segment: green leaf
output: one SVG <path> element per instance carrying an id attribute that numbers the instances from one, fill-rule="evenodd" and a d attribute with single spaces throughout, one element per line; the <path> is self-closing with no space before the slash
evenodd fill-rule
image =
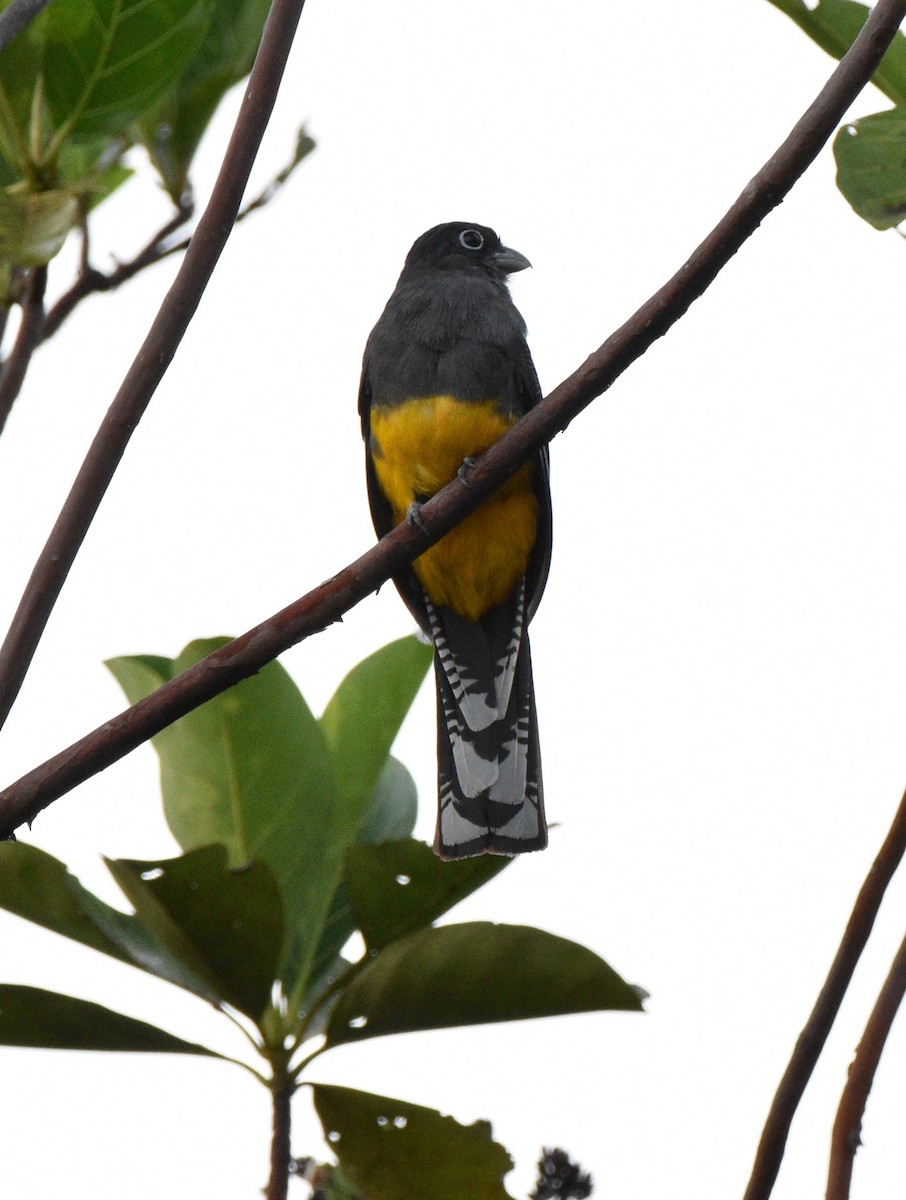
<path id="1" fill-rule="evenodd" d="M 152 114 L 141 125 L 141 135 L 171 197 L 178 203 L 186 188 L 189 168 L 200 141 L 225 93 L 248 74 L 252 67 L 271 0 L 215 0 L 212 19 L 204 39 L 179 79 Z"/>
<path id="2" fill-rule="evenodd" d="M 67 869 L 63 863 L 35 847 L 22 843 L 0 842 L 0 906 L 25 919 L 193 992 L 205 999 L 217 1003 L 218 997 L 155 942 L 136 918 L 119 911 L 92 894 Z"/>
<path id="3" fill-rule="evenodd" d="M 373 844 L 408 837 L 414 828 L 417 816 L 417 790 L 410 772 L 398 759 L 390 755 L 385 760 L 355 840 L 358 845 Z"/>
<path id="4" fill-rule="evenodd" d="M 802 0 L 769 0 L 772 4 L 789 17 L 824 50 L 834 58 L 840 59 L 858 35 L 870 11 L 865 5 L 848 0 L 819 0 L 817 7 Z M 906 103 L 906 37 L 898 31 L 871 81 L 896 104 Z"/>
<path id="5" fill-rule="evenodd" d="M 71 190 L 57 189 L 34 193 L 25 192 L 17 185 L 0 192 L 0 259 L 18 266 L 29 267 L 46 265 L 60 250 L 68 235 L 79 223 L 79 204 L 76 196 Z"/>
<path id="6" fill-rule="evenodd" d="M 153 739 L 161 758 L 162 789 L 168 823 L 184 849 L 214 842 L 228 845 L 233 865 L 257 858 L 273 869 L 283 894 L 287 926 L 287 947 L 281 975 L 292 1006 L 301 1007 L 313 969 L 318 973 L 331 962 L 352 930 L 342 896 L 335 901 L 345 848 L 359 836 L 378 837 L 410 828 L 414 820 L 414 787 L 403 767 L 388 766 L 388 751 L 430 661 L 430 651 L 409 637 L 379 651 L 349 673 L 318 723 L 287 673 L 276 662 L 184 718 Z M 133 703 L 224 644 L 227 638 L 193 642 L 176 661 L 149 656 L 116 659 L 107 664 Z"/>
<path id="7" fill-rule="evenodd" d="M 490 1125 L 482 1120 L 466 1126 L 430 1108 L 343 1087 L 315 1084 L 313 1088 L 315 1106 L 327 1139 L 338 1158 L 345 1178 L 370 1200 L 510 1200 L 502 1179 L 514 1164 L 506 1149 L 492 1139 Z"/>
<path id="8" fill-rule="evenodd" d="M 343 886 L 351 904 L 357 926 L 362 932 L 369 949 L 380 949 L 392 942 L 430 924 L 464 898 L 481 887 L 512 862 L 508 857 L 484 856 L 443 863 L 424 842 L 408 839 L 369 846 L 356 846 L 347 851 Z"/>
<path id="9" fill-rule="evenodd" d="M 135 907 L 136 914 L 156 941 L 227 1003 L 258 1022 L 269 1005 L 281 955 L 283 930 L 281 896 L 273 875 L 263 863 L 253 862 L 238 868 L 229 868 L 225 846 L 208 846 L 175 859 L 152 862 L 121 860 L 107 862 L 112 875 Z"/>
<path id="10" fill-rule="evenodd" d="M 417 813 L 417 797 L 414 781 L 406 768 L 391 755 L 387 760 L 356 838 L 356 844 L 364 845 L 407 836 L 414 826 Z M 344 887 L 341 883 L 337 888 L 326 919 L 311 974 L 314 979 L 326 972 L 358 925 Z M 316 992 L 315 985 L 306 996 L 303 1007 L 307 1007 Z"/>
<path id="11" fill-rule="evenodd" d="M 396 641 L 382 648 L 355 666 L 344 679 L 327 705 L 319 724 L 334 756 L 337 786 L 347 803 L 355 806 L 359 812 L 374 792 L 399 729 L 413 702 L 432 660 L 432 649 L 411 636 Z"/>
<path id="12" fill-rule="evenodd" d="M 610 966 L 586 947 L 534 928 L 477 922 L 422 930 L 384 948 L 345 988 L 327 1026 L 327 1046 L 394 1033 L 612 1009 L 642 1011 L 638 990 L 624 982 Z"/>
<path id="13" fill-rule="evenodd" d="M 286 927 L 286 955 L 281 975 L 290 990 L 298 991 L 309 972 L 319 936 L 341 872 L 342 853 L 362 815 L 339 801 L 333 782 L 330 754 L 318 725 L 295 684 L 280 665 L 272 662 L 256 675 L 184 717 L 152 740 L 161 758 L 161 783 L 167 820 L 178 842 L 186 849 L 216 843 L 227 846 L 234 867 L 254 859 L 266 863 L 275 874 L 283 896 Z M 133 704 L 222 645 L 229 639 L 194 641 L 175 661 L 146 656 L 111 660 L 107 664 Z"/>
<path id="14" fill-rule="evenodd" d="M 86 912 L 81 902 L 82 887 L 61 862 L 40 849 L 22 842 L 0 842 L 0 905 L 9 912 L 108 955 L 129 962 L 130 958 L 120 946 L 100 929 Z"/>
<path id="15" fill-rule="evenodd" d="M 834 152 L 837 165 L 837 185 L 857 214 L 877 229 L 884 230 L 894 227 L 906 219 L 906 106 L 862 118 L 841 128 L 834 141 Z"/>
<path id="16" fill-rule="evenodd" d="M 76 880 L 70 877 L 67 884 L 77 895 L 80 906 L 94 923 L 127 957 L 130 964 L 194 994 L 217 1007 L 221 1001 L 220 995 L 178 958 L 157 942 L 141 921 L 133 914 L 126 914 L 108 905 L 86 889 Z"/>
<path id="17" fill-rule="evenodd" d="M 188 1042 L 150 1024 L 110 1010 L 100 1005 L 77 998 L 23 985 L 0 984 L 0 1044 L 12 1046 L 59 1049 L 107 1051 L 153 1052 L 192 1054 L 223 1058 L 214 1051 L 197 1044 Z"/>
<path id="18" fill-rule="evenodd" d="M 187 66 L 204 36 L 211 16 L 212 0 L 91 0 L 54 0 L 8 49 L 12 57 L 4 58 L 7 107 L 14 111 L 30 145 L 41 142 L 52 158 L 63 140 L 76 134 L 83 137 L 123 132 L 159 102 Z M 54 131 L 50 138 L 39 136 L 32 120 L 49 121 Z"/>

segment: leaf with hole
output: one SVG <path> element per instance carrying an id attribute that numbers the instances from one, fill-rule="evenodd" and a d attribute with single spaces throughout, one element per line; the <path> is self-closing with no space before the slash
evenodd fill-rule
<path id="1" fill-rule="evenodd" d="M 356 846 L 347 851 L 343 887 L 351 905 L 357 927 L 361 930 L 369 949 L 380 949 L 397 939 L 430 925 L 440 916 L 500 873 L 512 860 L 504 857 L 487 855 L 451 862 L 442 862 L 425 843 L 410 838 L 371 846 Z"/>
<path id="2" fill-rule="evenodd" d="M 833 146 L 837 167 L 837 186 L 856 213 L 878 230 L 891 229 L 906 220 L 906 106 L 862 118 L 844 126 L 837 134 Z"/>
<path id="3" fill-rule="evenodd" d="M 411 832 L 416 819 L 417 801 L 414 781 L 402 763 L 390 756 L 387 760 L 356 838 L 356 845 L 363 845 L 403 836 Z M 303 1001 L 305 1008 L 317 991 L 317 977 L 325 972 L 359 926 L 343 883 L 339 883 L 335 893 L 324 926 L 312 969 L 312 977 L 315 981 L 309 988 Z"/>
<path id="4" fill-rule="evenodd" d="M 627 983 L 589 948 L 535 928 L 475 922 L 423 930 L 391 943 L 372 959 L 343 991 L 325 1032 L 329 1046 L 395 1033 L 606 1010 L 642 1011 L 641 990 Z"/>
<path id="5" fill-rule="evenodd" d="M 23 918 L 86 946 L 144 970 L 214 1002 L 218 998 L 176 959 L 170 957 L 133 915 L 121 912 L 91 893 L 69 872 L 64 864 L 38 848 L 19 842 L 0 842 L 0 907 Z"/>
<path id="6" fill-rule="evenodd" d="M 369 1200 L 511 1200 L 502 1181 L 514 1164 L 505 1148 L 493 1140 L 490 1124 L 483 1120 L 467 1126 L 435 1110 L 395 1099 L 334 1085 L 313 1084 L 314 1103 L 327 1140 L 339 1160 L 344 1177 Z"/>
<path id="7" fill-rule="evenodd" d="M 226 848 L 210 845 L 175 859 L 152 862 L 128 860 L 107 861 L 110 871 L 136 910 L 137 917 L 160 945 L 210 988 L 224 1002 L 258 1022 L 269 1005 L 282 951 L 282 902 L 277 883 L 266 865 L 256 861 L 237 868 L 228 866 Z"/>

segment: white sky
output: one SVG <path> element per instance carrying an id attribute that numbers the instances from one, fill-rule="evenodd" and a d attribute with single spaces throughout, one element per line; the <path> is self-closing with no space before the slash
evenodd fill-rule
<path id="1" fill-rule="evenodd" d="M 561 1144 L 595 1175 L 601 1198 L 740 1196 L 771 1095 L 824 977 L 854 897 L 906 784 L 906 475 L 901 302 L 906 246 L 861 224 L 835 190 L 829 149 L 685 319 L 552 446 L 556 554 L 547 595 L 532 630 L 549 817 L 560 824 L 546 853 L 520 861 L 449 917 L 536 924 L 586 944 L 652 993 L 647 1016 L 608 1014 L 385 1039 L 325 1055 L 312 1076 L 438 1107 L 466 1122 L 486 1117 L 517 1160 L 509 1191 L 525 1197 L 542 1144 Z M 177 653 L 192 637 L 241 632 L 333 573 L 371 543 L 355 402 L 361 351 L 415 236 L 440 220 L 488 222 L 535 264 L 513 282 L 545 391 L 550 389 L 679 266 L 793 124 L 830 72 L 831 62 L 768 3 L 460 0 L 459 4 L 310 0 L 256 178 L 259 185 L 284 163 L 303 117 L 320 145 L 276 204 L 237 231 L 174 364 L 137 433 L 67 585 L 0 747 L 2 779 L 12 779 L 123 707 L 101 660 L 120 653 Z M 269 1114 L 265 1093 L 234 1068 L 201 1060 L 3 1050 L 0 1108 L 4 1194 L 17 1200 L 169 1196 L 248 1200 L 265 1181 Z M 83 307 L 36 362 L 0 446 L 4 626 L 89 442 L 173 275 L 172 262 Z M 155 757 L 147 747 L 55 804 L 28 835 L 111 900 L 118 896 L 98 856 L 164 857 L 175 850 L 160 815 Z M 113 962 L 1 914 L 2 977 L 86 996 L 230 1051 L 239 1048 L 206 1006 Z M 898 943 L 905 882 L 895 882 L 854 988 L 794 1128 L 777 1200 L 822 1194 L 831 1121 L 851 1054 Z M 283 658 L 317 712 L 352 663 L 412 626 L 390 587 L 334 627 Z M 880 1065 L 856 1165 L 854 1197 L 899 1195 L 906 1165 L 902 1126 L 906 1028 L 899 1022 Z M 96 249 L 126 255 L 167 212 L 151 185 L 133 183 L 105 207 Z M 434 705 L 426 688 L 396 744 L 423 796 L 419 834 L 430 839 L 434 816 Z M 324 1153 L 306 1092 L 295 1101 L 294 1154 Z M 226 115 L 207 140 L 196 177 L 204 198 L 229 131 Z M 888 106 L 869 90 L 854 115 Z"/>

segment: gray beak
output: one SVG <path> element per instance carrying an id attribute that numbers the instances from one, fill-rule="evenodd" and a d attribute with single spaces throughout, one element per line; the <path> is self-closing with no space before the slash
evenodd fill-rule
<path id="1" fill-rule="evenodd" d="M 493 255 L 495 265 L 507 274 L 516 272 L 532 267 L 530 261 L 523 255 L 517 251 L 503 246 L 502 249 Z"/>

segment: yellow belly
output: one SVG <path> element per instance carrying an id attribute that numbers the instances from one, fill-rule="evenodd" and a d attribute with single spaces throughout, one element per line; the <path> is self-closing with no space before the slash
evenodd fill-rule
<path id="1" fill-rule="evenodd" d="M 448 607 L 470 620 L 477 621 L 488 609 L 505 600 L 525 572 L 537 532 L 537 501 L 531 486 L 531 466 L 525 466 L 463 522 L 412 563 L 416 574 L 431 602 Z M 464 404 L 447 395 L 415 399 L 396 406 L 371 408 L 372 455 L 377 479 L 392 508 L 395 522 L 402 522 L 412 502 L 429 497 L 453 479 L 464 458 L 480 454 L 500 437 L 513 421 L 500 415 L 493 400 Z"/>

